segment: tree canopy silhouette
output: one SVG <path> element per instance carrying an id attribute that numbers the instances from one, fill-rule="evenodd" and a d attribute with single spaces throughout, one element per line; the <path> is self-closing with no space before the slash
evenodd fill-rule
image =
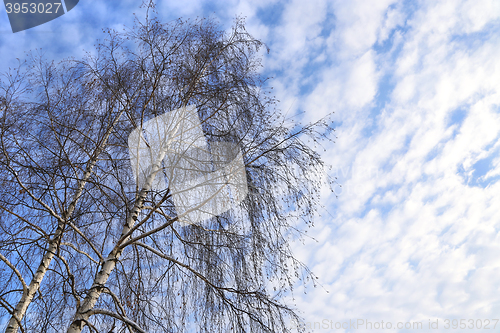
<path id="1" fill-rule="evenodd" d="M 317 141 L 332 129 L 325 120 L 301 126 L 282 116 L 265 80 L 261 77 L 259 51 L 264 45 L 245 30 L 243 19 L 237 19 L 230 31 L 225 31 L 213 20 L 176 21 L 164 24 L 152 17 L 123 33 L 107 30 L 107 37 L 83 59 L 68 59 L 59 63 L 49 62 L 36 55 L 2 77 L 0 84 L 0 306 L 0 317 L 10 318 L 6 332 L 104 332 L 286 332 L 289 319 L 298 319 L 293 309 L 281 300 L 298 278 L 307 278 L 312 275 L 291 253 L 289 242 L 298 232 L 297 223 L 311 223 L 318 204 L 324 165 L 319 155 L 304 142 L 305 136 Z M 146 124 L 174 110 L 181 110 L 196 122 L 199 138 L 187 135 L 176 141 L 180 126 L 172 119 L 167 137 L 155 146 L 155 135 L 162 132 Z M 129 142 L 139 142 L 152 159 L 142 166 Z M 201 185 L 194 181 L 221 170 L 215 183 Z M 188 186 L 226 194 L 197 197 Z M 237 171 L 226 168 L 234 161 L 242 161 Z M 209 203 L 221 205 L 222 199 L 225 209 L 206 208 Z M 163 153 L 152 152 L 161 145 Z M 135 129 L 138 137 L 130 139 Z M 192 211 L 200 212 L 194 220 Z"/>

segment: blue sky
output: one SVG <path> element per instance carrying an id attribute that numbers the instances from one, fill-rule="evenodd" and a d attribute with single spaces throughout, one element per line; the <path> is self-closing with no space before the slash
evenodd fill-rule
<path id="1" fill-rule="evenodd" d="M 343 185 L 335 189 L 337 197 L 325 188 L 323 199 L 325 207 L 309 234 L 317 239 L 294 243 L 295 253 L 318 275 L 322 288 L 298 287 L 294 302 L 307 322 L 347 322 L 359 319 L 388 323 L 423 322 L 424 332 L 429 320 L 439 320 L 439 327 L 432 332 L 445 331 L 445 319 L 500 319 L 500 64 L 500 4 L 498 0 L 449 1 L 339 0 L 291 0 L 217 1 L 186 0 L 161 2 L 157 9 L 162 20 L 214 15 L 228 28 L 236 15 L 245 15 L 248 31 L 271 47 L 270 53 L 264 55 L 264 75 L 275 76 L 271 83 L 283 109 L 293 113 L 304 111 L 304 121 L 313 121 L 333 111 L 337 139 L 326 147 L 323 157 L 332 167 L 330 174 Z M 42 49 L 49 60 L 81 55 L 91 49 L 106 27 L 133 26 L 133 12 L 141 16 L 140 1 L 80 1 L 79 5 L 62 17 L 27 31 L 11 34 L 5 9 L 0 11 L 0 71 L 4 72 L 29 50 Z M 322 327 L 315 332 L 356 332 L 353 328 L 334 330 Z"/>

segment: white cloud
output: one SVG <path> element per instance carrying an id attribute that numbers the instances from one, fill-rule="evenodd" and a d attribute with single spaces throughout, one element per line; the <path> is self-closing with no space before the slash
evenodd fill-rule
<path id="1" fill-rule="evenodd" d="M 498 88 L 500 84 L 500 39 L 488 31 L 489 24 L 498 24 L 499 12 L 494 7 L 468 2 L 425 2 L 409 19 L 403 33 L 393 33 L 394 43 L 402 46 L 399 53 L 393 48 L 384 53 L 371 56 L 372 69 L 359 70 L 372 80 L 345 80 L 357 76 L 349 58 L 322 71 L 343 74 L 326 76 L 307 99 L 318 104 L 330 96 L 341 105 L 338 118 L 342 120 L 338 133 L 339 138 L 326 157 L 342 167 L 345 187 L 352 190 L 340 193 L 338 202 L 328 209 L 335 212 L 336 221 L 323 220 L 326 226 L 334 226 L 327 242 L 309 245 L 306 249 L 331 296 L 325 300 L 322 288 L 299 299 L 306 312 L 306 320 L 368 318 L 398 321 L 461 317 L 475 319 L 495 316 L 497 310 L 500 280 L 494 277 L 500 268 L 498 241 L 500 214 L 497 209 L 500 181 L 485 188 L 468 184 L 459 171 L 460 167 L 472 174 L 475 162 L 497 152 L 500 123 Z M 337 25 L 336 36 L 342 36 L 340 54 L 358 54 L 377 43 L 377 37 L 384 41 L 390 34 L 390 30 L 402 25 L 404 9 L 396 5 L 380 16 L 375 10 L 372 16 L 385 18 L 379 21 L 365 18 L 370 34 L 359 33 L 365 28 L 359 21 L 353 20 L 354 27 Z M 395 87 L 385 107 L 370 113 L 375 92 L 370 92 L 370 87 L 376 87 L 382 75 L 393 75 Z M 465 109 L 463 122 L 450 124 L 450 115 L 458 108 Z M 493 167 L 484 179 L 498 174 L 499 158 L 493 158 Z M 357 3 L 345 3 L 341 13 L 355 12 Z M 364 167 L 378 172 L 351 172 Z M 482 39 L 478 41 L 469 33 L 482 33 Z M 344 93 L 344 86 L 353 92 L 352 97 Z M 363 132 L 363 125 L 370 127 L 372 132 Z M 364 37 L 356 40 L 356 32 Z"/>

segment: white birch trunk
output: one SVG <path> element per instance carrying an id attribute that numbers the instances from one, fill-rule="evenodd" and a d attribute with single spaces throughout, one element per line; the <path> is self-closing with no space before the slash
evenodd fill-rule
<path id="1" fill-rule="evenodd" d="M 64 225 L 60 222 L 55 234 L 49 244 L 49 248 L 42 258 L 41 262 L 28 288 L 28 292 L 22 296 L 15 308 L 14 312 L 10 319 L 5 333 L 17 333 L 19 328 L 19 324 L 22 318 L 24 317 L 28 307 L 39 288 L 42 281 L 58 248 L 59 240 L 64 230 Z M 73 200 L 69 206 L 63 217 L 67 220 L 72 214 L 87 182 L 97 161 L 98 157 L 103 150 L 112 131 L 112 129 L 123 113 L 123 111 L 118 114 L 109 130 L 105 135 L 101 144 L 96 151 L 86 171 L 83 176 L 82 180 L 78 187 L 77 191 Z"/>
<path id="2" fill-rule="evenodd" d="M 126 221 L 121 234 L 122 243 L 117 243 L 106 259 L 101 265 L 101 268 L 95 278 L 94 282 L 84 300 L 77 309 L 72 322 L 68 328 L 66 333 L 78 333 L 82 331 L 91 315 L 94 307 L 102 292 L 107 281 L 122 253 L 123 249 L 120 245 L 127 242 L 131 237 L 129 233 L 134 226 L 137 219 L 142 208 L 144 200 L 154 181 L 156 175 L 160 170 L 162 161 L 166 154 L 166 147 L 163 147 L 162 151 L 160 151 L 155 162 L 153 163 L 150 174 L 146 177 L 145 182 L 135 202 L 133 211 Z M 179 124 L 174 128 L 174 133 L 178 131 Z M 167 142 L 167 145 L 171 142 Z"/>
<path id="3" fill-rule="evenodd" d="M 67 331 L 67 333 L 77 333 L 82 331 L 91 315 L 94 307 L 102 292 L 107 281 L 122 253 L 123 249 L 117 244 L 102 264 L 100 270 L 96 276 L 93 284 L 81 305 L 77 310 L 72 322 Z M 128 219 L 122 231 L 122 236 L 126 235 L 133 227 L 137 219 L 143 203 L 146 196 L 147 190 L 143 189 L 137 198 L 134 210 Z M 122 241 L 125 242 L 131 236 L 129 236 Z M 147 182 L 152 184 L 152 179 Z"/>
<path id="4" fill-rule="evenodd" d="M 44 255 L 40 264 L 32 280 L 29 285 L 27 293 L 23 294 L 15 309 L 13 314 L 9 322 L 5 333 L 17 333 L 19 327 L 19 323 L 24 316 L 28 307 L 39 288 L 44 276 L 57 249 L 57 238 L 61 235 L 62 231 L 62 227 L 57 229 L 56 234 L 54 238 L 50 244 L 48 250 Z"/>
<path id="5" fill-rule="evenodd" d="M 76 311 L 72 323 L 67 329 L 67 333 L 80 333 L 86 325 L 88 320 L 92 314 L 92 311 L 100 296 L 108 279 L 115 267 L 123 251 L 121 244 L 125 244 L 132 236 L 128 234 L 133 228 L 141 210 L 147 193 L 151 188 L 155 179 L 156 174 L 161 170 L 161 164 L 166 155 L 169 146 L 179 131 L 183 124 L 181 120 L 185 115 L 186 109 L 183 109 L 181 115 L 175 124 L 172 129 L 171 136 L 164 143 L 159 145 L 159 151 L 151 167 L 151 171 L 146 178 L 143 186 L 135 202 L 133 211 L 126 221 L 121 234 L 121 243 L 117 243 L 106 259 L 101 265 L 101 268 L 95 278 L 94 282 L 84 300 Z"/>

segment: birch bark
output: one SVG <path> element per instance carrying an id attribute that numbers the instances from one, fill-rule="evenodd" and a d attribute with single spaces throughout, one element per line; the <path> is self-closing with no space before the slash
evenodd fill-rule
<path id="1" fill-rule="evenodd" d="M 100 269 L 89 291 L 81 305 L 78 308 L 72 322 L 67 331 L 67 333 L 74 333 L 81 332 L 90 316 L 92 315 L 92 311 L 104 288 L 105 284 L 116 265 L 123 251 L 121 243 L 117 243 L 113 249 L 102 264 Z M 138 196 L 132 212 L 128 218 L 121 233 L 121 238 L 125 243 L 130 237 L 129 232 L 133 227 L 137 219 L 147 193 L 148 186 L 150 187 L 156 174 L 160 168 L 158 162 L 154 166 L 153 172 L 148 178 L 145 187 L 141 191 Z"/>
<path id="2" fill-rule="evenodd" d="M 7 326 L 5 333 L 17 333 L 20 327 L 20 323 L 24 316 L 33 298 L 37 292 L 55 254 L 58 250 L 61 238 L 65 229 L 65 221 L 71 217 L 82 194 L 85 186 L 97 162 L 99 156 L 104 149 L 114 127 L 125 110 L 125 107 L 117 116 L 103 138 L 102 142 L 95 151 L 79 184 L 73 200 L 68 207 L 62 218 L 58 217 L 60 221 L 53 238 L 49 241 L 49 246 L 43 257 L 33 278 L 28 287 L 27 293 L 23 293 L 23 295 L 16 306 Z"/>
<path id="3" fill-rule="evenodd" d="M 125 247 L 123 246 L 131 237 L 131 232 L 142 208 L 147 193 L 151 188 L 157 174 L 161 169 L 162 162 L 166 155 L 168 147 L 176 137 L 182 124 L 182 120 L 187 110 L 181 108 L 181 114 L 172 131 L 167 141 L 160 145 L 160 150 L 152 166 L 150 174 L 147 177 L 143 186 L 136 199 L 132 212 L 127 219 L 122 230 L 120 238 L 105 260 L 101 265 L 100 269 L 96 276 L 92 285 L 84 300 L 77 309 L 72 322 L 68 328 L 67 333 L 77 333 L 82 331 L 91 315 L 95 305 L 104 289 L 105 285 L 116 265 Z"/>

